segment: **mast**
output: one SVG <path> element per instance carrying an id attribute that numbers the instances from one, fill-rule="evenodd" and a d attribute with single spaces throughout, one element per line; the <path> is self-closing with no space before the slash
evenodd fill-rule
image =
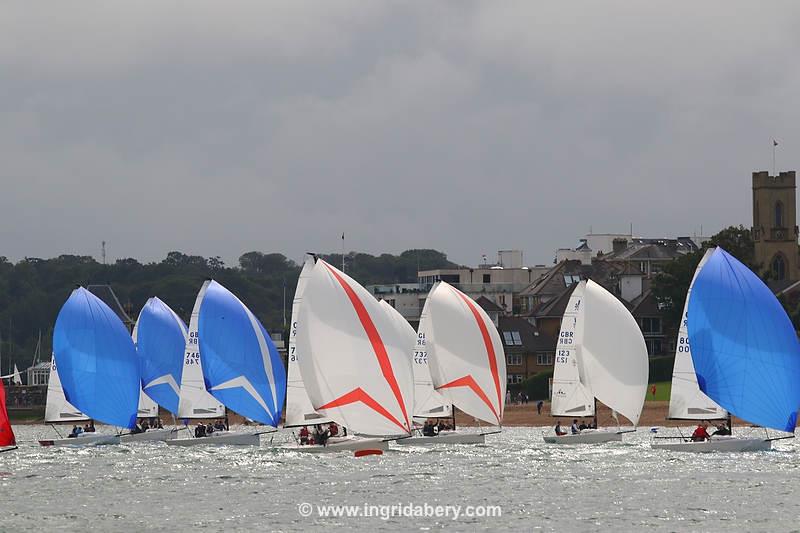
<path id="1" fill-rule="evenodd" d="M 598 425 L 597 406 L 597 400 L 598 399 L 594 398 L 594 415 L 593 420 L 594 418 L 594 424 L 593 422 L 594 429 L 597 429 Z"/>

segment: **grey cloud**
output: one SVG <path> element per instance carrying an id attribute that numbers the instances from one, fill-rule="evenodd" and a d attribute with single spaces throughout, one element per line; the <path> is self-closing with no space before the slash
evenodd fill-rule
<path id="1" fill-rule="evenodd" d="M 0 253 L 13 257 L 97 252 L 104 239 L 113 257 L 162 258 L 170 249 L 223 257 L 230 263 L 248 249 L 280 251 L 298 259 L 304 250 L 338 250 L 342 230 L 348 234 L 347 248 L 376 252 L 422 247 L 442 248 L 457 262 L 472 263 L 500 248 L 523 247 L 528 262 L 550 262 L 555 248 L 570 244 L 591 226 L 597 231 L 625 231 L 632 222 L 636 234 L 684 236 L 704 226 L 707 233 L 749 220 L 749 172 L 771 167 L 770 137 L 779 137 L 778 167 L 794 169 L 800 135 L 795 97 L 800 91 L 800 72 L 795 69 L 800 9 L 788 1 L 764 6 L 746 3 L 588 2 L 565 5 L 528 2 L 165 2 L 53 4 L 33 10 L 28 3 L 9 3 L 0 19 Z"/>

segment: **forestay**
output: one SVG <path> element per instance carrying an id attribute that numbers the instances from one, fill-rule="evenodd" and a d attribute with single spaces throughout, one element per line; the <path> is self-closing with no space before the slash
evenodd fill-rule
<path id="1" fill-rule="evenodd" d="M 198 326 L 200 309 L 208 287 L 211 281 L 207 279 L 202 286 L 198 294 L 192 311 L 183 360 L 180 388 L 180 397 L 178 411 L 178 416 L 185 419 L 194 418 L 217 418 L 225 416 L 225 408 L 219 401 L 206 391 L 200 354 Z"/>
<path id="2" fill-rule="evenodd" d="M 689 319 L 688 328 L 692 358 L 700 390 L 734 415 L 754 424 L 794 433 L 800 401 L 800 387 L 796 384 L 800 371 L 800 346 L 793 326 L 781 305 L 767 286 L 748 268 L 721 248 L 717 248 L 696 277 L 689 303 Z"/>
<path id="3" fill-rule="evenodd" d="M 74 290 L 59 312 L 54 329 L 53 340 L 54 351 L 58 360 L 58 373 L 67 401 L 91 418 L 109 424 L 130 428 L 136 423 L 140 386 L 140 372 L 134 345 L 129 332 L 116 314 L 102 301 L 82 286 Z"/>
<path id="4" fill-rule="evenodd" d="M 180 382 L 188 331 L 184 323 L 171 308 L 158 298 L 154 297 L 148 300 L 139 315 L 134 333 L 140 363 L 143 392 L 160 405 L 174 414 L 178 413 L 180 394 Z"/>
<path id="5" fill-rule="evenodd" d="M 594 396 L 590 387 L 585 372 L 581 372 L 580 353 L 583 341 L 583 325 L 585 318 L 584 307 L 582 301 L 587 281 L 581 281 L 574 289 L 570 297 L 562 319 L 556 351 L 552 388 L 551 411 L 552 416 L 564 416 L 585 417 L 594 415 Z M 588 382 L 581 381 L 581 373 Z"/>
<path id="6" fill-rule="evenodd" d="M 595 398 L 630 420 L 634 425 L 638 424 L 645 398 L 648 381 L 649 369 L 647 350 L 640 328 L 627 308 L 614 296 L 595 282 L 588 280 L 585 286 L 583 300 L 585 317 L 580 355 L 584 373 L 581 377 L 581 382 L 588 383 Z"/>
<path id="7" fill-rule="evenodd" d="M 406 338 L 401 337 L 393 321 L 369 292 L 347 275 L 322 260 L 318 260 L 309 277 L 300 307 L 297 340 L 297 352 L 301 355 L 298 362 L 309 397 L 316 410 L 344 425 L 356 433 L 389 436 L 410 434 L 413 403 L 413 372 Z"/>
<path id="8" fill-rule="evenodd" d="M 728 416 L 727 412 L 702 392 L 698 385 L 692 358 L 688 332 L 688 307 L 694 281 L 698 274 L 714 251 L 714 249 L 708 249 L 697 266 L 688 290 L 678 333 L 672 379 L 668 417 L 672 419 L 722 419 Z"/>
<path id="9" fill-rule="evenodd" d="M 414 381 L 414 416 L 420 418 L 448 418 L 452 416 L 452 405 L 438 392 L 434 389 L 428 361 L 428 347 L 433 344 L 432 332 L 428 315 L 428 304 L 426 299 L 420 318 L 419 324 L 414 341 L 413 361 Z M 436 288 L 435 284 L 429 292 L 433 292 Z"/>
<path id="10" fill-rule="evenodd" d="M 315 411 L 308 396 L 300 371 L 298 360 L 301 355 L 297 350 L 297 331 L 300 326 L 299 319 L 299 311 L 304 290 L 311 272 L 314 267 L 314 260 L 311 255 L 307 255 L 302 268 L 295 291 L 292 307 L 288 349 L 287 383 L 285 419 L 284 427 L 304 426 L 302 425 L 328 423 L 332 420 Z"/>
<path id="11" fill-rule="evenodd" d="M 431 338 L 427 346 L 429 366 L 434 387 L 451 403 L 468 414 L 493 424 L 502 425 L 506 386 L 506 365 L 503 345 L 495 326 L 485 311 L 466 295 L 445 282 L 440 282 L 428 296 L 427 302 L 430 325 L 428 331 Z"/>
<path id="12" fill-rule="evenodd" d="M 285 397 L 286 377 L 285 370 L 277 350 L 264 327 L 249 309 L 233 294 L 217 282 L 210 281 L 199 314 L 199 342 L 203 373 L 207 390 L 225 406 L 245 417 L 275 427 L 279 424 Z"/>
<path id="13" fill-rule="evenodd" d="M 78 409 L 67 401 L 63 391 L 57 370 L 57 365 L 54 352 L 51 357 L 51 362 L 48 383 L 45 414 L 45 422 L 51 423 L 89 420 L 89 417 L 84 414 Z"/>

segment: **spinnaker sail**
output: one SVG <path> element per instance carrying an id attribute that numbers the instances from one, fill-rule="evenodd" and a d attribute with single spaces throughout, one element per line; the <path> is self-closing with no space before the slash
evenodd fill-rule
<path id="1" fill-rule="evenodd" d="M 130 334 L 118 316 L 101 299 L 82 287 L 74 290 L 59 312 L 54 329 L 53 340 L 54 351 L 58 361 L 58 373 L 66 400 L 87 415 L 96 420 L 121 427 L 132 428 L 136 423 L 140 386 L 140 377 L 138 361 Z"/>
<path id="2" fill-rule="evenodd" d="M 285 398 L 286 376 L 282 361 L 267 331 L 251 311 L 233 294 L 217 282 L 211 281 L 206 290 L 199 316 L 200 350 L 203 373 L 207 391 L 228 408 L 247 418 L 275 427 L 280 423 L 283 404 Z"/>
<path id="3" fill-rule="evenodd" d="M 688 329 L 692 358 L 700 390 L 722 407 L 738 417 L 755 424 L 783 431 L 794 432 L 800 403 L 800 387 L 796 384 L 800 372 L 800 345 L 793 325 L 780 303 L 763 281 L 746 266 L 718 246 L 697 275 L 689 298 Z"/>
<path id="4" fill-rule="evenodd" d="M 186 325 L 171 308 L 156 296 L 148 300 L 140 312 L 134 332 L 134 337 L 140 362 L 142 391 L 158 404 L 174 414 L 178 413 L 180 394 L 180 383 L 188 332 Z M 142 406 L 140 401 L 140 411 Z"/>

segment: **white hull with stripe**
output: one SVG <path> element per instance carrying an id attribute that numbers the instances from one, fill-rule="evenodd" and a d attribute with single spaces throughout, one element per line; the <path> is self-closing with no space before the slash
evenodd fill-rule
<path id="1" fill-rule="evenodd" d="M 696 442 L 652 442 L 650 446 L 654 449 L 681 452 L 703 453 L 720 452 L 743 452 L 766 451 L 771 449 L 772 442 L 763 438 L 741 438 L 727 436 L 723 437 L 714 437 L 708 441 Z"/>
<path id="2" fill-rule="evenodd" d="M 417 436 L 401 439 L 395 441 L 398 445 L 409 446 L 420 446 L 440 444 L 485 444 L 485 435 L 481 433 L 453 432 L 444 432 L 434 436 Z"/>
<path id="3" fill-rule="evenodd" d="M 577 434 L 571 434 L 559 436 L 553 435 L 548 435 L 543 437 L 545 443 L 552 444 L 596 444 L 610 442 L 619 442 L 623 440 L 622 433 L 618 431 L 596 430 L 585 430 Z"/>
<path id="4" fill-rule="evenodd" d="M 157 429 L 155 430 L 149 430 L 145 432 L 136 434 L 127 434 L 120 436 L 121 443 L 142 442 L 165 441 L 173 438 L 178 431 L 175 429 Z"/>

